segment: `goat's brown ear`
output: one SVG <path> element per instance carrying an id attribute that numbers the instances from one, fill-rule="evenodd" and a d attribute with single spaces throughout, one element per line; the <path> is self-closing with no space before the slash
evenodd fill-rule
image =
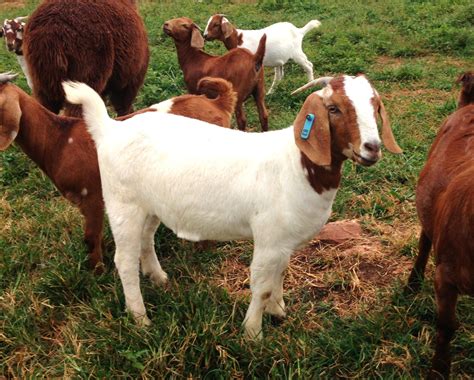
<path id="1" fill-rule="evenodd" d="M 316 93 L 312 93 L 305 101 L 294 122 L 294 135 L 297 146 L 311 161 L 317 165 L 323 166 L 327 166 L 331 165 L 331 138 L 328 113 L 321 96 Z M 314 121 L 307 140 L 301 136 L 308 114 L 314 114 Z"/>
<path id="2" fill-rule="evenodd" d="M 191 46 L 197 49 L 202 49 L 204 46 L 204 40 L 198 28 L 194 26 L 193 25 L 192 31 L 191 42 Z"/>
<path id="3" fill-rule="evenodd" d="M 16 137 L 18 133 L 21 116 L 22 114 L 20 106 L 17 99 L 7 99 L 4 103 L 2 108 L 0 111 L 0 151 L 4 151 L 9 147 Z M 3 110 L 8 110 L 8 113 L 7 113 Z"/>
<path id="4" fill-rule="evenodd" d="M 226 39 L 230 37 L 232 33 L 232 26 L 228 20 L 227 18 L 223 17 L 221 23 L 221 29 L 223 34 Z"/>
<path id="5" fill-rule="evenodd" d="M 383 103 L 381 99 L 380 100 L 379 114 L 382 120 L 382 126 L 381 137 L 383 142 L 386 149 L 392 153 L 396 153 L 398 154 L 403 152 L 401 148 L 398 145 L 394 138 L 392 130 L 390 126 L 390 122 Z"/>

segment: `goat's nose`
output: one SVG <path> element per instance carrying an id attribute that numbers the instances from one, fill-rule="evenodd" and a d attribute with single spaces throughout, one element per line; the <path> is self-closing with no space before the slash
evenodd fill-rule
<path id="1" fill-rule="evenodd" d="M 364 148 L 369 152 L 373 154 L 377 154 L 380 150 L 381 149 L 381 145 L 380 142 L 376 141 L 371 141 L 373 142 L 367 142 L 363 144 Z"/>

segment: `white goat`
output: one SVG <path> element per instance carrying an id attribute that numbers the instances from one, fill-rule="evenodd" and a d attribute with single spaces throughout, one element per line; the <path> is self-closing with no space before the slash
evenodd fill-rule
<path id="1" fill-rule="evenodd" d="M 15 53 L 18 62 L 26 78 L 28 86 L 32 89 L 32 82 L 28 68 L 24 58 L 23 51 L 23 34 L 25 26 L 26 25 L 24 21 L 29 17 L 27 15 L 22 17 L 17 17 L 14 19 L 5 19 L 2 28 L 0 28 L 0 37 L 4 36 L 7 49 Z"/>
<path id="2" fill-rule="evenodd" d="M 210 17 L 204 32 L 204 38 L 209 41 L 217 39 L 221 40 L 229 50 L 237 47 L 249 49 L 254 54 L 256 51 L 261 38 L 265 33 L 267 37 L 265 54 L 263 62 L 264 66 L 276 68 L 273 82 L 267 94 L 272 93 L 274 86 L 283 79 L 284 73 L 283 66 L 290 59 L 292 59 L 303 68 L 307 75 L 309 81 L 313 80 L 313 65 L 308 59 L 302 49 L 302 41 L 306 33 L 315 28 L 319 27 L 322 24 L 317 20 L 313 20 L 309 22 L 303 27 L 299 28 L 288 22 L 281 22 L 273 24 L 265 28 L 257 30 L 244 30 L 235 28 L 223 14 L 217 14 Z"/>
<path id="3" fill-rule="evenodd" d="M 97 147 L 105 203 L 116 245 L 115 261 L 123 286 L 127 307 L 139 323 L 149 324 L 139 285 L 139 261 L 143 273 L 149 274 L 155 283 L 164 283 L 168 278 L 158 262 L 153 245 L 154 232 L 161 221 L 180 237 L 193 241 L 216 240 L 253 239 L 255 244 L 251 270 L 252 299 L 244 321 L 247 337 L 259 337 L 263 311 L 284 318 L 283 278 L 292 252 L 313 237 L 327 221 L 340 181 L 343 161 L 349 158 L 365 166 L 375 164 L 381 156 L 381 145 L 377 127 L 376 112 L 380 113 L 383 123 L 382 138 L 387 148 L 393 152 L 401 152 L 393 137 L 383 105 L 378 95 L 364 76 L 352 77 L 344 76 L 330 80 L 326 88 L 308 96 L 292 127 L 262 134 L 225 129 L 193 119 L 155 112 L 142 113 L 120 123 L 110 119 L 102 99 L 85 84 L 69 82 L 63 84 L 67 100 L 74 104 L 82 104 L 85 121 Z M 313 125 L 305 120 L 315 116 Z M 326 78 L 312 83 L 328 82 Z"/>

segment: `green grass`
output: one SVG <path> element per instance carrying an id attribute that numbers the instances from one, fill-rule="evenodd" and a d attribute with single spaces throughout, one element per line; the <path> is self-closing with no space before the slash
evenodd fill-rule
<path id="1" fill-rule="evenodd" d="M 373 301 L 365 301 L 366 288 L 351 289 L 351 270 L 332 270 L 340 261 L 316 250 L 308 272 L 323 276 L 327 283 L 315 292 L 304 279 L 285 288 L 289 315 L 282 325 L 274 326 L 264 317 L 264 339 L 260 344 L 244 341 L 241 326 L 249 299 L 244 283 L 239 290 L 219 285 L 228 259 L 246 268 L 251 260 L 251 244 L 239 242 L 218 245 L 198 253 L 191 244 L 180 241 L 168 230 L 161 226 L 156 238 L 160 261 L 172 280 L 165 289 L 155 289 L 147 279 L 142 279 L 142 288 L 152 327 L 138 328 L 124 310 L 122 286 L 113 265 L 113 240 L 107 227 L 105 239 L 107 273 L 96 277 L 87 270 L 85 248 L 82 241 L 82 220 L 79 212 L 63 199 L 47 179 L 16 146 L 0 154 L 0 376 L 25 378 L 38 377 L 223 378 L 421 378 L 427 371 L 431 358 L 436 319 L 431 271 L 419 296 L 406 298 L 401 290 L 416 250 L 417 221 L 414 205 L 414 188 L 430 145 L 442 120 L 455 109 L 458 88 L 453 83 L 458 74 L 474 67 L 474 7 L 470 1 L 304 1 L 300 0 L 222 1 L 140 1 L 140 9 L 147 27 L 152 55 L 145 83 L 134 106 L 140 108 L 185 92 L 173 42 L 160 31 L 165 19 L 188 15 L 203 28 L 210 14 L 224 12 L 239 28 L 258 28 L 284 19 L 300 26 L 314 17 L 322 21 L 322 27 L 306 35 L 303 48 L 314 65 L 315 76 L 365 72 L 382 95 L 398 141 L 405 153 L 398 157 L 385 152 L 383 161 L 367 169 L 346 162 L 343 183 L 335 202 L 332 220 L 359 218 L 373 241 L 380 242 L 380 258 L 401 269 L 395 274 L 389 273 L 376 281 L 360 277 L 374 292 Z M 299 65 L 285 65 L 285 76 L 273 95 L 266 98 L 272 130 L 290 125 L 307 95 L 290 96 L 290 92 L 307 81 Z M 461 325 L 452 344 L 454 378 L 474 377 L 474 301 L 461 297 L 457 311 Z M 0 19 L 31 13 L 39 1 L 29 0 L 25 6 L 15 7 L 0 3 Z M 19 69 L 15 57 L 2 46 L 0 50 L 0 72 Z M 259 130 L 258 116 L 251 101 L 247 105 L 250 128 Z M 217 54 L 226 51 L 218 42 L 207 44 L 205 49 Z M 266 70 L 267 87 L 272 82 L 273 70 Z M 27 90 L 25 79 L 21 74 L 16 83 Z M 354 302 L 343 308 L 337 297 Z"/>

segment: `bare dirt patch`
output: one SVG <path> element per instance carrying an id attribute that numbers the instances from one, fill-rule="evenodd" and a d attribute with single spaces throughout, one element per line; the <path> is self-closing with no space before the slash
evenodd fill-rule
<path id="1" fill-rule="evenodd" d="M 331 240 L 323 241 L 317 237 L 293 255 L 285 278 L 285 298 L 290 300 L 290 315 L 292 309 L 297 310 L 302 306 L 299 300 L 303 300 L 308 315 L 312 314 L 321 302 L 327 304 L 341 316 L 354 315 L 374 304 L 379 294 L 390 290 L 398 280 L 405 281 L 413 264 L 413 259 L 400 254 L 400 248 L 412 239 L 416 239 L 419 230 L 414 223 L 409 226 L 396 223 L 392 226 L 386 224 L 369 226 L 380 236 L 375 236 L 363 230 L 358 236 L 351 233 L 347 240 L 336 242 Z M 218 286 L 223 287 L 234 297 L 250 297 L 248 256 L 242 255 L 242 251 L 251 251 L 251 246 L 245 246 L 240 249 L 232 248 L 226 253 L 227 257 L 213 280 Z M 313 317 L 303 323 L 317 324 Z M 349 223 L 358 223 L 356 220 Z"/>

